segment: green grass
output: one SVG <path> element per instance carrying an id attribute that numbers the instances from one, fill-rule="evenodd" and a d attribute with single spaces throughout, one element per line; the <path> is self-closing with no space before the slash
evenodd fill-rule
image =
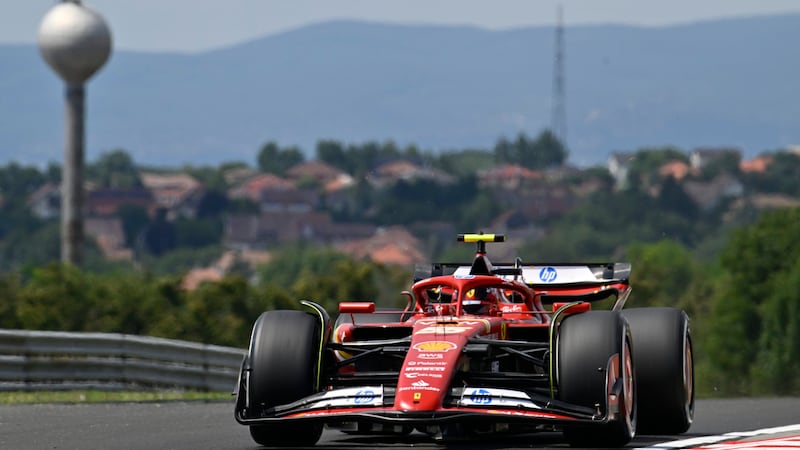
<path id="1" fill-rule="evenodd" d="M 26 404 L 49 403 L 94 403 L 135 402 L 182 401 L 209 401 L 232 400 L 233 398 L 230 392 L 167 391 L 144 391 L 140 392 L 118 391 L 84 390 L 86 391 L 14 391 L 0 392 L 0 404 Z"/>

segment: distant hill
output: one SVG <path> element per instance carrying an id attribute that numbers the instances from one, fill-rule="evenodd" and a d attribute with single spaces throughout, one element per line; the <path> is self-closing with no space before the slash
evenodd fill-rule
<path id="1" fill-rule="evenodd" d="M 424 149 L 490 148 L 500 136 L 512 137 L 522 130 L 533 137 L 550 124 L 554 31 L 551 26 L 495 31 L 467 27 L 411 26 L 339 21 L 310 26 L 222 49 L 197 54 L 114 52 L 107 66 L 88 84 L 87 159 L 92 160 L 103 151 L 118 148 L 128 149 L 137 163 L 173 166 L 238 160 L 253 163 L 260 144 L 273 139 L 281 145 L 299 145 L 312 156 L 316 141 L 327 138 L 348 142 L 391 139 L 401 145 L 413 143 Z M 580 165 L 603 163 L 610 151 L 630 151 L 650 146 L 675 145 L 687 150 L 699 146 L 739 146 L 749 155 L 800 142 L 800 51 L 800 14 L 715 21 L 658 28 L 640 28 L 614 25 L 570 27 L 565 31 L 566 99 L 570 161 Z M 63 121 L 62 84 L 42 61 L 35 45 L 3 45 L 0 54 L 0 163 L 62 161 Z"/>

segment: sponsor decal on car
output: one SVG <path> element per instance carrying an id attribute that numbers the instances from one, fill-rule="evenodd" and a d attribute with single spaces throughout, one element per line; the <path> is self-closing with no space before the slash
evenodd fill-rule
<path id="1" fill-rule="evenodd" d="M 418 353 L 417 356 L 418 359 L 427 360 L 439 360 L 444 359 L 444 355 L 441 353 Z"/>
<path id="2" fill-rule="evenodd" d="M 370 389 L 360 390 L 360 391 L 356 392 L 354 400 L 355 404 L 368 404 L 373 402 L 376 397 L 376 393 Z"/>
<path id="3" fill-rule="evenodd" d="M 362 407 L 365 406 L 381 406 L 383 403 L 383 394 L 382 387 L 378 386 L 368 386 L 366 387 L 337 389 L 325 392 L 315 401 L 308 406 L 311 408 L 322 408 L 356 406 Z"/>
<path id="4" fill-rule="evenodd" d="M 418 367 L 414 366 L 416 367 L 406 367 L 405 371 L 410 372 L 442 372 L 446 371 L 446 367 Z"/>
<path id="5" fill-rule="evenodd" d="M 437 325 L 423 328 L 419 330 L 414 333 L 415 335 L 422 334 L 457 334 L 466 332 L 472 329 L 468 327 L 464 327 L 449 325 Z"/>
<path id="6" fill-rule="evenodd" d="M 492 403 L 492 398 L 488 390 L 484 389 L 472 389 L 469 394 L 469 398 L 471 403 L 478 404 L 482 404 L 487 405 Z"/>
<path id="7" fill-rule="evenodd" d="M 446 366 L 447 364 L 446 362 L 442 361 L 408 361 L 406 366 L 425 366 L 429 367 L 436 366 Z"/>
<path id="8" fill-rule="evenodd" d="M 427 373 L 415 372 L 411 372 L 409 373 L 405 373 L 404 376 L 409 379 L 416 379 L 424 377 L 430 378 L 434 378 L 439 379 L 443 378 L 443 375 L 439 373 Z"/>
<path id="9" fill-rule="evenodd" d="M 501 305 L 501 308 L 500 308 L 502 312 L 523 312 L 524 310 L 522 305 L 520 304 L 510 304 L 512 305 L 504 304 L 506 305 Z"/>
<path id="10" fill-rule="evenodd" d="M 409 391 L 426 391 L 439 392 L 442 390 L 439 388 L 431 385 L 423 380 L 419 379 L 416 383 L 412 383 L 412 386 L 407 386 L 398 388 L 398 392 Z M 418 394 L 418 392 L 414 395 Z"/>
<path id="11" fill-rule="evenodd" d="M 527 394 L 521 391 L 517 391 L 506 389 L 482 388 L 469 388 L 464 390 L 459 403 L 462 406 L 485 406 L 489 405 L 496 406 L 503 406 L 520 407 L 536 409 L 542 409 L 535 404 Z"/>
<path id="12" fill-rule="evenodd" d="M 554 267 L 548 266 L 542 268 L 539 273 L 539 279 L 546 283 L 551 283 L 555 281 L 558 275 L 557 271 Z"/>
<path id="13" fill-rule="evenodd" d="M 423 352 L 447 352 L 456 349 L 457 345 L 454 343 L 446 341 L 425 341 L 415 344 L 413 347 L 413 349 Z"/>

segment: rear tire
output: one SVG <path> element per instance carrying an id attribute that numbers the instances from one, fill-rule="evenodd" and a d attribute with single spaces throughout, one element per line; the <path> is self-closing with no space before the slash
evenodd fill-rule
<path id="1" fill-rule="evenodd" d="M 251 370 L 249 374 L 248 393 L 249 417 L 262 417 L 264 409 L 279 405 L 291 403 L 314 393 L 316 389 L 317 365 L 320 349 L 320 339 L 319 322 L 314 316 L 300 311 L 269 311 L 262 314 L 254 325 L 248 357 Z M 319 440 L 323 427 L 321 423 L 301 422 L 250 425 L 250 433 L 256 443 L 266 446 L 312 446 Z"/>
<path id="2" fill-rule="evenodd" d="M 608 373 L 607 369 L 610 358 L 619 354 L 618 363 L 613 369 L 622 380 L 622 390 L 618 399 L 619 415 L 606 425 L 566 426 L 563 431 L 566 439 L 572 447 L 621 447 L 630 442 L 636 432 L 636 389 L 631 348 L 631 335 L 625 319 L 617 312 L 607 311 L 591 311 L 566 317 L 559 325 L 556 360 L 559 399 L 569 403 L 592 408 L 598 406 L 606 415 L 608 391 L 607 383 Z"/>
<path id="3" fill-rule="evenodd" d="M 688 315 L 683 311 L 675 308 L 635 308 L 622 311 L 623 316 L 629 321 L 634 342 L 634 358 L 636 362 L 636 375 L 639 388 L 639 428 L 642 432 L 652 434 L 680 434 L 686 432 L 692 424 L 694 412 L 694 375 L 692 345 L 690 336 Z"/>

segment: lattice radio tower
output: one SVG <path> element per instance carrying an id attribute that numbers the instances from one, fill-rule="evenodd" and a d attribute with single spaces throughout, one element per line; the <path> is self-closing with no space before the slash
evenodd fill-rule
<path id="1" fill-rule="evenodd" d="M 551 131 L 566 149 L 567 147 L 567 127 L 566 118 L 564 68 L 564 40 L 563 13 L 562 8 L 559 4 L 557 16 L 557 23 L 555 31 L 555 48 L 553 76 L 552 108 L 551 113 Z"/>

